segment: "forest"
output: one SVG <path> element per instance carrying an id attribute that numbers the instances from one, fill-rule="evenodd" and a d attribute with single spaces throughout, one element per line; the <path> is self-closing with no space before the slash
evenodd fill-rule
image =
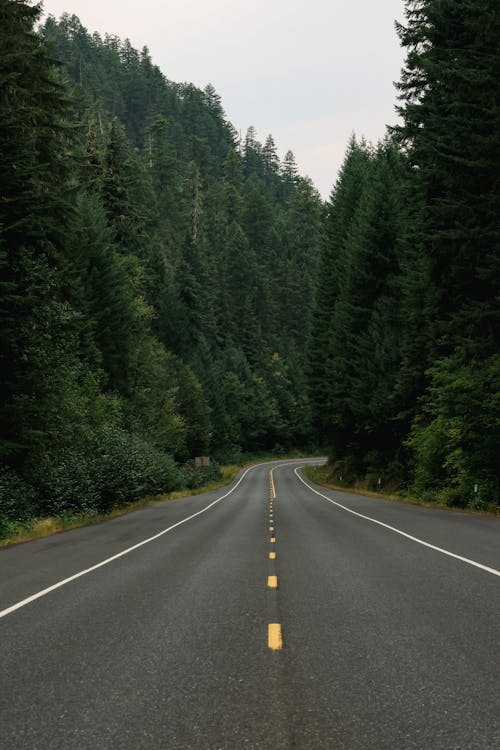
<path id="1" fill-rule="evenodd" d="M 40 7 L 21 0 L 0 1 L 0 538 L 40 517 L 110 511 L 117 504 L 206 482 L 222 464 L 265 453 L 326 452 L 331 476 L 376 487 L 378 482 L 426 500 L 479 509 L 499 502 L 500 369 L 498 312 L 500 171 L 500 14 L 494 0 L 406 0 L 406 21 L 396 27 L 407 59 L 397 86 L 398 119 L 375 146 L 353 135 L 329 200 L 324 202 L 309 178 L 302 177 L 291 150 L 280 160 L 272 135 L 262 140 L 251 126 L 242 138 L 227 119 L 217 90 L 169 81 L 153 62 L 147 48 L 136 50 L 129 41 L 88 32 L 73 14 L 41 21 Z M 194 457 L 211 456 L 210 468 L 194 469 Z"/>

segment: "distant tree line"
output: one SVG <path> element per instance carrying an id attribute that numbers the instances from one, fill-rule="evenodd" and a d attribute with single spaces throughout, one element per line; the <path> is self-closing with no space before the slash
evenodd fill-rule
<path id="1" fill-rule="evenodd" d="M 137 52 L 128 41 L 88 33 L 75 16 L 49 17 L 38 30 L 39 8 L 21 0 L 0 2 L 0 535 L 36 516 L 110 509 L 114 504 L 197 482 L 188 463 L 195 455 L 210 454 L 218 461 L 236 460 L 242 453 L 315 447 L 329 450 L 333 469 L 347 478 L 387 479 L 420 495 L 466 505 L 498 500 L 499 374 L 498 334 L 500 110 L 499 12 L 492 0 L 408 0 L 405 24 L 397 28 L 408 57 L 399 88 L 401 123 L 376 147 L 352 137 L 331 199 L 324 205 L 309 179 L 300 176 L 291 151 L 280 161 L 271 135 L 262 144 L 251 127 L 242 142 L 226 118 L 215 88 L 171 83 L 152 62 L 147 48 Z"/>

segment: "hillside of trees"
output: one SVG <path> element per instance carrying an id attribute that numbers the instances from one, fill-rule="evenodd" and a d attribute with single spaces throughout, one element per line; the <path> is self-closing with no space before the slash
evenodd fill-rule
<path id="1" fill-rule="evenodd" d="M 261 143 L 251 127 L 242 141 L 225 116 L 221 100 L 210 84 L 204 90 L 167 80 L 144 49 L 139 51 L 115 37 L 89 33 L 75 16 L 49 17 L 40 27 L 40 9 L 22 0 L 1 0 L 0 7 L 0 536 L 35 517 L 109 510 L 114 504 L 204 481 L 189 463 L 198 455 L 210 454 L 215 463 L 238 459 L 243 453 L 319 449 L 329 452 L 332 472 L 351 479 L 383 477 L 417 495 L 475 507 L 499 500 L 498 441 L 500 430 L 498 329 L 500 112 L 499 12 L 492 0 L 409 0 L 399 34 L 408 59 L 398 87 L 401 121 L 375 147 L 353 137 L 330 199 L 325 205 L 309 179 L 300 176 L 291 150 L 280 160 L 271 135 Z"/>
<path id="2" fill-rule="evenodd" d="M 322 232 L 322 201 L 309 180 L 300 177 L 291 151 L 280 161 L 271 135 L 261 145 L 252 127 L 240 144 L 212 85 L 203 90 L 167 81 L 144 48 L 140 53 L 126 41 L 89 34 L 76 17 L 50 18 L 35 32 L 40 11 L 24 2 L 2 2 L 0 22 L 1 76 L 0 146 L 2 193 L 0 206 L 2 285 L 1 371 L 1 515 L 6 529 L 34 515 L 73 513 L 95 508 L 103 512 L 117 502 L 174 489 L 193 479 L 193 471 L 181 467 L 195 456 L 209 454 L 217 461 L 235 460 L 243 452 L 278 451 L 302 445 L 311 436 L 304 342 L 310 321 L 310 308 Z"/>

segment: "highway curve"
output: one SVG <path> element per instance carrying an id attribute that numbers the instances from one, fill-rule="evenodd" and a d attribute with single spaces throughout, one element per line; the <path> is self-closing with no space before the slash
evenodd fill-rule
<path id="1" fill-rule="evenodd" d="M 0 747 L 9 750 L 89 750 L 289 748 L 337 750 L 496 750 L 500 749 L 500 520 L 432 509 L 331 491 L 315 486 L 296 469 L 306 460 L 260 465 L 241 475 L 229 488 L 181 500 L 161 503 L 107 522 L 0 550 Z"/>

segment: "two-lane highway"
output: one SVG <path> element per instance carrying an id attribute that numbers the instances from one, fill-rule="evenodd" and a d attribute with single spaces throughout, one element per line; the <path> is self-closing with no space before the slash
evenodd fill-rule
<path id="1" fill-rule="evenodd" d="M 252 467 L 228 489 L 157 505 L 102 524 L 0 550 L 0 746 L 9 750 L 183 748 L 298 748 L 500 750 L 499 648 L 500 582 L 500 521 L 457 514 L 323 490 L 293 471 L 303 460 Z"/>

